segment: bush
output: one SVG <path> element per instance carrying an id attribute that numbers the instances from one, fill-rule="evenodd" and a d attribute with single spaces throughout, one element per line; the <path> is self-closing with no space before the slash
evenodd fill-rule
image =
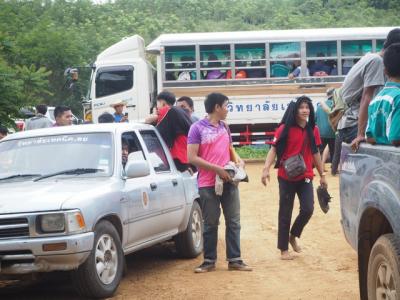
<path id="1" fill-rule="evenodd" d="M 265 159 L 269 149 L 269 145 L 264 145 L 258 146 L 252 145 L 254 146 L 248 146 L 236 147 L 235 149 L 239 156 L 243 159 Z"/>

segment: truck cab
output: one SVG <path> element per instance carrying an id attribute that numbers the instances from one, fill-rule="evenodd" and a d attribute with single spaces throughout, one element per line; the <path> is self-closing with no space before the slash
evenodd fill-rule
<path id="1" fill-rule="evenodd" d="M 149 114 L 155 91 L 154 78 L 154 69 L 150 63 L 146 58 L 145 53 L 144 39 L 137 35 L 124 39 L 108 48 L 98 55 L 97 59 L 93 67 L 91 78 L 90 88 L 86 105 L 84 103 L 84 114 L 87 118 L 90 114 L 94 123 L 97 123 L 98 116 L 104 112 L 115 113 L 111 105 L 117 102 L 124 102 L 126 105 L 125 112 L 127 112 L 130 120 L 141 121 Z"/>
<path id="2" fill-rule="evenodd" d="M 362 144 L 355 154 L 349 145 L 343 144 L 341 156 L 340 186 L 341 222 L 346 239 L 358 254 L 359 283 L 361 299 L 400 299 L 400 182 L 399 178 L 400 170 L 400 153 L 397 147 L 390 146 Z"/>

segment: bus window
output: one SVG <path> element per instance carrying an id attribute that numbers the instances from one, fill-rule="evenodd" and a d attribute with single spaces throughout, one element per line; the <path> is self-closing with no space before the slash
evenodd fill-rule
<path id="1" fill-rule="evenodd" d="M 380 52 L 383 48 L 383 45 L 385 40 L 376 40 L 376 52 Z"/>
<path id="2" fill-rule="evenodd" d="M 347 59 L 342 59 L 342 75 L 347 75 L 350 70 L 359 59 L 345 58 Z"/>
<path id="3" fill-rule="evenodd" d="M 220 79 L 226 78 L 226 71 L 231 68 L 230 55 L 230 45 L 200 45 L 200 64 L 201 74 L 203 78 L 211 80 Z"/>
<path id="4" fill-rule="evenodd" d="M 309 70 L 310 76 L 319 76 L 338 75 L 337 68 L 337 41 L 323 41 L 319 42 L 306 42 L 306 51 L 307 63 Z"/>
<path id="5" fill-rule="evenodd" d="M 196 70 L 195 51 L 195 46 L 169 46 L 165 48 L 165 73 L 166 80 L 179 80 L 185 77 L 181 75 L 185 75 L 190 76 L 184 79 L 185 80 L 195 79 Z"/>
<path id="6" fill-rule="evenodd" d="M 266 71 L 265 67 L 266 63 L 265 48 L 265 44 L 259 43 L 261 44 L 239 44 L 235 45 L 235 78 L 239 79 L 242 78 L 266 78 Z M 229 71 L 228 71 L 226 76 L 228 79 L 232 77 Z"/>
<path id="7" fill-rule="evenodd" d="M 359 57 L 361 57 L 367 53 L 372 51 L 372 41 L 370 40 L 357 40 L 355 41 L 342 41 L 342 56 Z"/>
<path id="8" fill-rule="evenodd" d="M 271 43 L 269 56 L 271 60 L 270 65 L 270 77 L 286 77 L 296 69 L 300 66 L 300 43 L 296 42 L 287 42 L 283 43 Z"/>

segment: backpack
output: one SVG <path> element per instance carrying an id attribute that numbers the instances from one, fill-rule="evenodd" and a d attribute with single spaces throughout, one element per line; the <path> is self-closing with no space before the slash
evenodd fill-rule
<path id="1" fill-rule="evenodd" d="M 333 93 L 333 106 L 331 110 L 328 115 L 328 119 L 331 126 L 336 133 L 338 124 L 344 113 L 347 108 L 347 104 L 344 101 L 341 95 L 341 90 L 340 88 L 336 88 Z"/>

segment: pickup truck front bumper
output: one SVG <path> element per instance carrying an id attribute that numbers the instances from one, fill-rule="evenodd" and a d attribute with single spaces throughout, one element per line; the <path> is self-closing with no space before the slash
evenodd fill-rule
<path id="1" fill-rule="evenodd" d="M 94 236 L 93 232 L 65 236 L 37 238 L 27 238 L 0 240 L 0 275 L 13 274 L 26 274 L 34 272 L 48 272 L 58 270 L 70 270 L 75 269 L 87 259 L 93 247 Z"/>

